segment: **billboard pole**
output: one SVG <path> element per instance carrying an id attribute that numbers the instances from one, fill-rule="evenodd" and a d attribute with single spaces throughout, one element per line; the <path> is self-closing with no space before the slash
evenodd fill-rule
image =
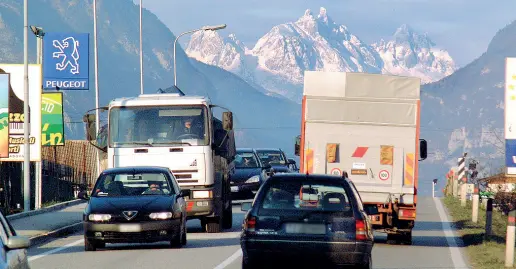
<path id="1" fill-rule="evenodd" d="M 24 0 L 24 161 L 23 170 L 24 200 L 24 211 L 26 212 L 30 211 L 30 159 L 29 122 L 30 118 L 29 113 L 29 88 L 28 65 L 28 10 L 28 0 Z"/>

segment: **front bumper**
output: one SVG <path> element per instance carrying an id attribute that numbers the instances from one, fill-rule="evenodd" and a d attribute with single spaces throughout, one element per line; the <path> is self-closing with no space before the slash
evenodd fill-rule
<path id="1" fill-rule="evenodd" d="M 234 193 L 242 193 L 257 192 L 261 185 L 261 182 L 249 183 L 241 182 L 243 183 L 238 182 L 238 183 L 231 184 L 231 192 Z"/>
<path id="2" fill-rule="evenodd" d="M 260 263 L 266 260 L 271 262 L 288 260 L 295 263 L 308 264 L 316 261 L 320 267 L 323 260 L 325 264 L 336 265 L 361 265 L 367 262 L 372 250 L 372 243 L 340 242 L 332 242 L 310 241 L 255 239 L 245 238 L 240 240 L 243 253 L 243 258 L 250 263 Z"/>
<path id="3" fill-rule="evenodd" d="M 169 220 L 162 220 L 141 222 L 129 223 L 101 223 L 86 221 L 84 223 L 84 233 L 86 238 L 90 240 L 95 240 L 108 243 L 147 243 L 165 241 L 170 241 L 180 234 L 181 223 L 181 219 L 173 219 Z"/>

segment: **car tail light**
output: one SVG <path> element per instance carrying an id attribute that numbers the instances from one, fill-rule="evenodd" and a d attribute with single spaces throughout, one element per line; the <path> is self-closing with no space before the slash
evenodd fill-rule
<path id="1" fill-rule="evenodd" d="M 244 230 L 246 230 L 250 232 L 254 232 L 255 231 L 256 221 L 256 217 L 252 216 L 250 217 L 248 217 L 244 222 Z"/>
<path id="2" fill-rule="evenodd" d="M 356 220 L 356 240 L 367 240 L 366 225 L 364 221 L 362 220 Z"/>

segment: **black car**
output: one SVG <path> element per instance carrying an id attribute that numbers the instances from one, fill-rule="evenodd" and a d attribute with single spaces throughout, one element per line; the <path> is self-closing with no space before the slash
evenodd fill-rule
<path id="1" fill-rule="evenodd" d="M 355 268 L 372 268 L 372 249 L 374 244 L 373 231 L 367 214 L 364 210 L 361 199 L 353 183 L 345 178 L 328 175 L 284 174 L 275 174 L 266 181 L 258 192 L 253 203 L 242 203 L 242 210 L 247 211 L 244 222 L 240 240 L 243 253 L 242 268 L 268 268 L 275 265 L 289 263 L 290 267 L 295 268 L 294 264 L 299 264 L 305 266 L 315 263 L 314 268 L 327 268 L 331 266 L 351 265 Z M 371 208 L 369 214 L 376 214 L 377 208 Z M 264 262 L 271 263 L 265 267 Z"/>
<path id="2" fill-rule="evenodd" d="M 254 149 L 250 148 L 237 148 L 235 159 L 232 163 L 230 177 L 230 181 L 232 196 L 242 196 L 242 198 L 246 198 L 249 196 L 253 197 L 255 192 L 257 192 L 261 184 L 268 178 L 266 171 L 272 166 L 268 165 L 264 165 L 258 157 Z"/>
<path id="3" fill-rule="evenodd" d="M 259 148 L 255 149 L 258 156 L 263 164 L 264 165 L 270 165 L 273 173 L 289 173 L 296 172 L 290 167 L 296 163 L 293 159 L 288 159 L 282 149 L 276 148 Z M 270 175 L 270 171 L 268 171 L 268 176 Z"/>
<path id="4" fill-rule="evenodd" d="M 79 193 L 79 198 L 89 200 L 83 216 L 85 247 L 85 251 L 94 251 L 98 248 L 105 247 L 105 243 L 148 243 L 166 241 L 170 243 L 172 247 L 180 247 L 186 244 L 187 239 L 186 220 L 186 204 L 183 197 L 188 195 L 187 191 L 181 190 L 173 174 L 167 167 L 143 167 L 135 166 L 133 167 L 113 168 L 107 169 L 101 173 L 97 180 L 90 197 L 84 192 Z"/>

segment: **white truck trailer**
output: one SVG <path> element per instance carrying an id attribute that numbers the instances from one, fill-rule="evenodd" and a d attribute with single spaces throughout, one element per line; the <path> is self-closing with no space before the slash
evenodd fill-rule
<path id="1" fill-rule="evenodd" d="M 182 94 L 158 93 L 160 94 L 144 94 L 137 97 L 115 99 L 110 102 L 108 109 L 108 121 L 107 132 L 102 133 L 96 138 L 98 146 L 107 152 L 107 158 L 108 168 L 140 165 L 161 166 L 170 168 L 182 189 L 190 193 L 187 198 L 187 219 L 200 219 L 203 230 L 213 234 L 232 227 L 232 208 L 228 166 L 235 156 L 236 152 L 231 112 L 222 112 L 223 121 L 216 118 L 213 111 L 215 107 L 208 98 L 200 96 L 186 96 Z"/>
<path id="2" fill-rule="evenodd" d="M 427 142 L 420 137 L 420 79 L 416 78 L 376 74 L 336 72 L 321 72 L 310 71 L 305 72 L 302 108 L 301 134 L 296 141 L 296 155 L 300 156 L 300 173 L 310 173 L 342 175 L 346 172 L 359 192 L 365 207 L 377 207 L 379 214 L 370 216 L 374 229 L 388 234 L 388 241 L 412 243 L 412 231 L 416 217 L 418 182 L 418 161 L 425 160 L 427 153 Z"/>

